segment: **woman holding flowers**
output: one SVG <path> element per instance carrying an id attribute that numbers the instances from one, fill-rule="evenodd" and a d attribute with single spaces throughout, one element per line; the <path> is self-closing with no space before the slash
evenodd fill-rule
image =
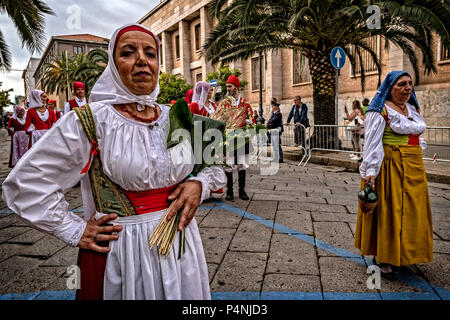
<path id="1" fill-rule="evenodd" d="M 156 104 L 159 89 L 160 55 L 159 39 L 147 29 L 134 23 L 116 30 L 109 44 L 109 59 L 107 67 L 92 89 L 89 105 L 60 119 L 43 139 L 55 146 L 51 150 L 36 148 L 12 171 L 3 184 L 3 197 L 10 208 L 38 228 L 55 236 L 69 244 L 80 248 L 78 261 L 81 271 L 81 289 L 77 291 L 77 299 L 210 299 L 209 279 L 202 243 L 194 215 L 201 201 L 208 198 L 210 191 L 224 186 L 226 181 L 222 168 L 212 166 L 204 168 L 194 177 L 190 176 L 194 166 L 194 154 L 188 139 L 170 148 L 166 145 L 171 124 L 168 106 Z M 174 241 L 173 248 L 167 257 L 160 256 L 156 247 L 149 248 L 149 238 L 168 208 L 171 201 L 177 199 L 176 203 L 170 208 L 169 219 L 179 212 L 178 230 L 184 229 L 185 254 L 178 256 L 178 241 Z M 63 194 L 80 181 L 85 215 L 84 220 L 68 211 L 68 205 Z"/>

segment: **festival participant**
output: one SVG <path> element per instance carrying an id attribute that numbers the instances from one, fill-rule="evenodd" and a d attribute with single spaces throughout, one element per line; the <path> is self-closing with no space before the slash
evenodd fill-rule
<path id="1" fill-rule="evenodd" d="M 249 198 L 245 191 L 246 169 L 249 167 L 248 162 L 249 144 L 246 144 L 244 154 L 239 154 L 239 152 L 233 156 L 228 156 L 226 161 L 228 166 L 224 168 L 227 179 L 227 189 L 226 200 L 234 200 L 233 189 L 233 169 L 238 169 L 239 197 L 243 200 L 249 200 Z M 229 103 L 234 106 L 243 111 L 245 115 L 242 122 L 238 127 L 242 127 L 248 124 L 254 124 L 255 122 L 253 115 L 253 111 L 251 107 L 244 98 L 242 98 L 239 92 L 240 82 L 238 78 L 234 75 L 230 75 L 226 81 L 226 85 L 228 96 L 223 103 Z"/>
<path id="2" fill-rule="evenodd" d="M 201 201 L 209 197 L 210 191 L 224 186 L 226 178 L 221 167 L 210 166 L 191 177 L 195 161 L 191 142 L 187 139 L 168 149 L 167 142 L 171 121 L 169 117 L 170 107 L 158 104 L 160 60 L 159 39 L 146 28 L 136 24 L 118 28 L 111 37 L 108 50 L 108 65 L 92 89 L 91 103 L 62 117 L 43 139 L 53 147 L 49 149 L 36 148 L 12 170 L 2 186 L 4 200 L 11 209 L 38 228 L 57 237 L 66 243 L 80 248 L 78 257 L 81 279 L 81 289 L 77 291 L 77 299 L 210 299 L 208 272 L 200 234 L 194 215 Z M 179 231 L 168 257 L 160 256 L 157 246 L 149 248 L 149 238 L 172 201 L 177 199 L 169 214 L 169 219 L 180 211 L 179 230 L 185 229 L 185 253 L 179 258 Z M 63 194 L 80 181 L 85 215 L 84 220 L 69 211 Z"/>
<path id="3" fill-rule="evenodd" d="M 193 98 L 192 96 L 192 101 L 189 105 L 192 113 L 207 117 L 215 111 L 216 107 L 214 103 L 210 99 L 212 98 L 213 88 L 210 83 L 201 81 L 196 84 L 194 91 Z"/>
<path id="4" fill-rule="evenodd" d="M 12 136 L 11 141 L 11 150 L 9 163 L 9 167 L 13 168 L 21 157 L 25 154 L 28 149 L 30 137 L 26 134 L 25 129 L 26 109 L 18 105 L 16 105 L 12 116 L 9 121 L 7 128 L 9 134 Z"/>
<path id="5" fill-rule="evenodd" d="M 68 113 L 76 107 L 82 107 L 88 102 L 86 98 L 85 97 L 85 84 L 82 82 L 77 81 L 73 82 L 73 88 L 75 97 L 64 104 L 64 114 Z"/>
<path id="6" fill-rule="evenodd" d="M 382 275 L 391 280 L 395 280 L 394 267 L 431 262 L 433 258 L 433 240 L 432 217 L 425 170 L 422 158 L 422 150 L 427 146 L 421 136 L 427 127 L 421 115 L 412 80 L 409 74 L 403 71 L 393 71 L 388 74 L 366 111 L 364 151 L 360 171 L 363 180 L 362 187 L 370 182 L 375 188 L 378 195 L 378 203 L 373 213 L 362 212 L 360 207 L 358 210 L 355 245 L 363 255 L 374 255 L 373 262 L 379 264 Z"/>
<path id="7" fill-rule="evenodd" d="M 216 109 L 216 105 L 211 100 L 214 88 L 212 87 L 210 83 L 201 81 L 196 84 L 193 95 L 192 102 L 188 105 L 192 113 L 207 117 L 209 117 Z M 217 190 L 211 190 L 211 193 L 223 193 L 223 189 L 221 188 Z"/>
<path id="8" fill-rule="evenodd" d="M 55 113 L 56 118 L 57 120 L 60 119 L 61 115 L 61 112 L 55 109 L 56 107 L 56 102 L 57 101 L 49 99 L 51 100 L 48 100 L 48 107 L 54 111 Z"/>
<path id="9" fill-rule="evenodd" d="M 27 133 L 31 135 L 31 146 L 33 146 L 53 125 L 56 121 L 56 117 L 55 113 L 52 109 L 48 108 L 47 109 L 48 97 L 44 91 L 35 89 L 30 94 L 29 105 L 26 117 L 24 128 Z"/>
<path id="10" fill-rule="evenodd" d="M 195 92 L 191 89 L 188 89 L 190 90 L 186 90 L 188 91 L 186 92 L 184 100 L 186 101 L 186 103 L 190 104 L 192 102 L 193 92 Z"/>

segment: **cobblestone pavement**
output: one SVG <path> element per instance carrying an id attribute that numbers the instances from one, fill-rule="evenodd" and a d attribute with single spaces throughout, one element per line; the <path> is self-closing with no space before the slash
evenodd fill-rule
<path id="1" fill-rule="evenodd" d="M 251 201 L 236 199 L 229 202 L 221 199 L 225 195 L 215 195 L 216 199 L 203 203 L 196 215 L 203 241 L 209 272 L 213 299 L 450 299 L 450 184 L 429 183 L 434 225 L 434 262 L 412 266 L 397 274 L 400 280 L 393 282 L 381 278 L 381 289 L 369 289 L 367 285 L 369 274 L 365 273 L 372 257 L 362 257 L 353 245 L 356 222 L 357 201 L 356 196 L 360 183 L 359 175 L 341 168 L 308 164 L 307 168 L 295 166 L 297 162 L 283 163 L 275 176 L 261 176 L 258 167 L 251 167 L 247 174 L 247 190 Z M 77 250 L 54 238 L 30 227 L 8 209 L 2 200 L 0 204 L 0 299 L 73 299 L 75 291 L 67 289 L 67 267 L 76 264 Z M 2 129 L 0 135 L 0 182 L 8 175 L 9 138 Z M 79 188 L 73 188 L 65 197 L 76 214 L 82 214 L 82 202 Z"/>

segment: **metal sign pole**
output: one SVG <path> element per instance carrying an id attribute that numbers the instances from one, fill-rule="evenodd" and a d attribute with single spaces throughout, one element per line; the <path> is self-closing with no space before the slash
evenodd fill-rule
<path id="1" fill-rule="evenodd" d="M 338 145 L 338 85 L 339 69 L 336 69 L 335 72 L 335 124 L 336 126 L 335 128 L 334 145 L 336 151 L 338 147 L 337 143 Z"/>

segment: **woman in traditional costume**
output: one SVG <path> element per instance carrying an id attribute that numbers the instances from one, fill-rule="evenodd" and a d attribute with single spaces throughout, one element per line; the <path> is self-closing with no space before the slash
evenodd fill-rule
<path id="1" fill-rule="evenodd" d="M 139 25 L 133 24 L 117 29 L 109 42 L 109 59 L 107 67 L 94 86 L 90 96 L 90 105 L 77 109 L 61 118 L 41 140 L 52 145 L 52 149 L 36 148 L 12 171 L 3 184 L 3 197 L 10 208 L 35 226 L 71 245 L 80 247 L 78 261 L 81 277 L 81 289 L 77 291 L 77 299 L 210 299 L 208 271 L 200 235 L 194 214 L 201 201 L 209 197 L 210 191 L 225 186 L 226 180 L 222 168 L 214 166 L 207 167 L 191 178 L 195 162 L 191 142 L 187 139 L 168 149 L 167 143 L 171 122 L 169 117 L 170 107 L 158 104 L 160 63 L 159 40 L 153 33 Z M 179 257 L 179 232 L 168 257 L 160 255 L 156 246 L 149 248 L 149 238 L 168 208 L 171 201 L 176 199 L 168 219 L 180 212 L 178 231 L 184 228 L 185 242 L 185 253 Z M 85 215 L 84 220 L 68 211 L 68 205 L 63 194 L 80 181 Z"/>
<path id="2" fill-rule="evenodd" d="M 18 105 L 17 104 L 14 108 L 13 116 L 10 119 L 7 127 L 8 133 L 12 136 L 11 141 L 11 152 L 9 164 L 9 168 L 13 168 L 21 157 L 28 151 L 30 137 L 25 131 L 26 109 Z"/>
<path id="3" fill-rule="evenodd" d="M 215 111 L 216 107 L 214 103 L 210 100 L 212 97 L 213 88 L 210 83 L 202 81 L 196 83 L 192 100 L 192 102 L 188 105 L 192 113 L 207 117 L 211 115 Z"/>
<path id="4" fill-rule="evenodd" d="M 422 158 L 422 149 L 427 148 L 422 135 L 426 128 L 415 93 L 411 76 L 403 71 L 393 71 L 388 74 L 371 103 L 366 112 L 364 149 L 360 172 L 363 179 L 362 187 L 369 182 L 374 185 L 379 199 L 374 213 L 362 212 L 360 208 L 358 210 L 355 246 L 360 249 L 363 255 L 374 255 L 373 262 L 380 266 L 382 275 L 391 280 L 395 279 L 395 267 L 431 262 L 433 258 L 433 240 L 432 217 L 425 170 Z"/>
<path id="5" fill-rule="evenodd" d="M 208 117 L 215 112 L 216 106 L 211 100 L 213 92 L 213 88 L 210 83 L 202 81 L 198 81 L 194 89 L 192 97 L 192 101 L 189 105 L 190 111 L 191 109 L 192 114 L 197 114 L 206 117 Z M 221 188 L 217 190 L 212 190 L 211 193 L 223 193 L 223 189 Z"/>
<path id="6" fill-rule="evenodd" d="M 56 121 L 56 117 L 55 112 L 51 109 L 47 107 L 48 97 L 44 91 L 35 89 L 31 91 L 28 110 L 26 118 L 25 127 L 25 131 L 31 135 L 31 146 L 33 146 L 53 125 Z"/>

